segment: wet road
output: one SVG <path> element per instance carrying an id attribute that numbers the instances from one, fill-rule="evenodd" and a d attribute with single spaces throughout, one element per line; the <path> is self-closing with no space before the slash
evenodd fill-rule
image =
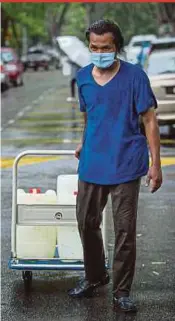
<path id="1" fill-rule="evenodd" d="M 10 124 L 8 123 L 16 118 L 18 113 L 21 111 L 28 111 L 27 107 L 31 107 L 37 103 L 38 99 L 48 92 L 48 91 L 58 87 L 64 86 L 66 83 L 66 79 L 62 78 L 60 71 L 56 70 L 51 70 L 47 72 L 40 70 L 42 71 L 34 72 L 32 71 L 24 73 L 24 86 L 16 88 L 9 88 L 11 89 L 2 93 L 1 106 L 1 126 L 2 128 Z"/>
<path id="2" fill-rule="evenodd" d="M 175 239 L 175 149 L 169 146 L 162 146 L 161 152 L 163 163 L 163 169 L 164 183 L 162 189 L 152 196 L 142 183 L 139 203 L 137 233 L 137 260 L 135 277 L 132 291 L 132 295 L 138 305 L 139 311 L 136 316 L 117 314 L 112 310 L 112 302 L 111 283 L 99 291 L 95 297 L 91 299 L 73 300 L 67 297 L 67 289 L 74 285 L 80 273 L 76 272 L 34 272 L 31 293 L 25 293 L 21 276 L 21 272 L 8 270 L 7 263 L 10 256 L 10 237 L 11 203 L 12 190 L 11 185 L 12 177 L 11 160 L 21 151 L 27 149 L 74 149 L 80 139 L 82 131 L 82 119 L 78 110 L 65 102 L 68 95 L 68 88 L 64 86 L 65 80 L 60 78 L 59 74 L 55 74 L 55 79 L 51 86 L 52 72 L 34 75 L 34 77 L 41 77 L 39 85 L 33 81 L 31 98 L 28 91 L 25 98 L 20 93 L 22 88 L 17 88 L 15 94 L 15 101 L 22 97 L 18 107 L 16 102 L 15 109 L 9 115 L 9 98 L 3 96 L 3 103 L 8 110 L 7 116 L 3 118 L 6 124 L 12 117 L 14 122 L 10 123 L 2 132 L 2 155 L 4 159 L 2 175 L 2 258 L 2 276 L 1 280 L 2 286 L 2 320 L 7 321 L 25 320 L 34 321 L 43 321 L 54 320 L 67 321 L 71 320 L 78 321 L 111 321 L 115 320 L 120 321 L 126 320 L 131 321 L 175 321 L 175 259 L 174 255 Z M 43 192 L 49 189 L 56 189 L 56 176 L 63 173 L 76 173 L 78 163 L 74 158 L 69 160 L 52 160 L 41 163 L 34 162 L 31 166 L 28 161 L 19 169 L 19 186 L 26 189 L 33 187 L 41 187 Z M 110 233 L 108 244 L 110 251 L 113 247 L 114 239 L 112 221 L 109 215 L 108 226 Z M 17 116 L 15 112 L 22 111 L 26 104 L 32 105 L 30 109 Z M 33 99 L 37 101 L 32 104 Z M 32 74 L 30 80 L 32 84 Z M 13 94 L 9 91 L 8 95 Z"/>

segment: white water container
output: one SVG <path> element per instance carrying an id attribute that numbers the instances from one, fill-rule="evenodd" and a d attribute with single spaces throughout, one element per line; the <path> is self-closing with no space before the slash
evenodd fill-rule
<path id="1" fill-rule="evenodd" d="M 35 188 L 34 190 L 33 188 L 33 193 L 27 193 L 22 189 L 18 189 L 17 192 L 17 204 L 55 204 L 57 203 L 57 199 L 56 192 L 53 190 L 49 190 L 44 193 L 37 193 Z"/>
<path id="2" fill-rule="evenodd" d="M 55 251 L 57 235 L 56 227 L 52 226 L 23 226 L 17 225 L 16 230 L 16 240 L 17 258 L 31 259 L 35 259 L 53 258 L 55 254 Z"/>
<path id="3" fill-rule="evenodd" d="M 76 197 L 78 189 L 78 175 L 76 174 L 72 174 L 74 175 L 59 175 L 57 178 L 57 203 L 63 205 L 76 205 Z"/>
<path id="4" fill-rule="evenodd" d="M 77 225 L 73 226 L 62 226 L 64 225 L 57 227 L 57 237 L 58 251 L 60 259 L 65 260 L 69 260 L 82 261 L 83 259 L 83 250 L 79 234 Z"/>
<path id="5" fill-rule="evenodd" d="M 83 261 L 83 250 L 80 237 L 79 235 L 76 217 L 76 197 L 78 189 L 78 177 L 77 173 L 72 175 L 59 175 L 57 178 L 57 204 L 64 205 L 70 205 L 72 213 L 71 224 L 66 225 L 66 223 L 61 225 L 57 227 L 57 237 L 58 251 L 60 259 L 67 261 L 68 260 Z"/>

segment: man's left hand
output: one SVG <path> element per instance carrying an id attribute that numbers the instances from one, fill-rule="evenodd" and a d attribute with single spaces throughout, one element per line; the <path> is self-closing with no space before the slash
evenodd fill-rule
<path id="1" fill-rule="evenodd" d="M 147 176 L 146 182 L 146 186 L 150 185 L 151 187 L 150 191 L 152 192 L 150 193 L 154 193 L 155 192 L 161 187 L 162 183 L 162 172 L 161 167 L 152 165 L 149 170 Z"/>

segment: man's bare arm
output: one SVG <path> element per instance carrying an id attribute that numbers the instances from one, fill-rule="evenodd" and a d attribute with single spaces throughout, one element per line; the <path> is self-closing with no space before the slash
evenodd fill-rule
<path id="1" fill-rule="evenodd" d="M 82 138 L 81 142 L 77 147 L 75 151 L 75 157 L 79 159 L 83 144 L 85 132 L 87 123 L 87 113 L 85 112 L 83 112 L 84 126 Z"/>
<path id="2" fill-rule="evenodd" d="M 162 183 L 161 161 L 160 158 L 160 139 L 159 128 L 155 113 L 154 108 L 152 108 L 142 115 L 143 123 L 144 123 L 145 131 L 149 146 L 151 155 L 151 166 L 148 173 L 148 184 L 150 180 L 152 180 L 152 184 L 151 191 L 154 192 L 159 189 Z"/>
<path id="3" fill-rule="evenodd" d="M 142 115 L 142 117 L 145 129 L 146 136 L 149 144 L 151 156 L 152 164 L 154 166 L 159 166 L 160 168 L 160 139 L 159 128 L 155 113 L 153 108 L 152 108 Z"/>

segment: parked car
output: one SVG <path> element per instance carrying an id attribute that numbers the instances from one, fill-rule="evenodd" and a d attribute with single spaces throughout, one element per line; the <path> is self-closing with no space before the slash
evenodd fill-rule
<path id="1" fill-rule="evenodd" d="M 57 48 L 50 47 L 46 47 L 46 51 L 47 53 L 51 58 L 51 65 L 56 69 L 62 68 L 61 67 L 61 57 L 60 53 L 55 49 Z"/>
<path id="2" fill-rule="evenodd" d="M 164 125 L 165 124 L 175 124 L 175 47 L 174 49 L 154 50 L 149 56 L 147 69 L 146 71 L 149 77 L 153 91 L 158 101 L 157 117 L 160 124 Z"/>
<path id="3" fill-rule="evenodd" d="M 157 38 L 156 35 L 152 34 L 148 34 L 146 35 L 141 35 L 133 36 L 130 41 L 127 47 L 127 61 L 136 64 L 137 62 L 137 57 L 141 50 L 143 42 L 144 42 L 145 45 L 147 41 L 149 43 L 155 40 Z"/>
<path id="4" fill-rule="evenodd" d="M 26 70 L 29 68 L 31 68 L 35 70 L 36 71 L 41 67 L 45 69 L 45 70 L 49 70 L 50 64 L 51 66 L 51 58 L 48 54 L 43 48 L 37 47 L 32 47 L 28 50 L 27 55 L 22 57 L 22 61 L 24 66 L 24 70 Z"/>
<path id="5" fill-rule="evenodd" d="M 17 54 L 13 48 L 8 48 L 4 47 L 2 48 L 1 49 L 1 58 L 3 61 L 6 67 L 6 70 L 8 74 L 10 81 L 15 87 L 18 86 L 22 86 L 23 84 L 23 65 L 20 60 Z"/>
<path id="6" fill-rule="evenodd" d="M 0 58 L 0 71 L 1 87 L 1 91 L 4 91 L 8 89 L 10 84 L 10 82 L 8 74 L 6 68 L 6 66 L 2 60 Z"/>
<path id="7" fill-rule="evenodd" d="M 151 47 L 150 54 L 154 52 L 152 51 L 158 51 L 162 50 L 165 51 L 163 50 L 175 49 L 175 37 L 162 37 L 160 38 L 154 39 L 151 43 Z"/>

